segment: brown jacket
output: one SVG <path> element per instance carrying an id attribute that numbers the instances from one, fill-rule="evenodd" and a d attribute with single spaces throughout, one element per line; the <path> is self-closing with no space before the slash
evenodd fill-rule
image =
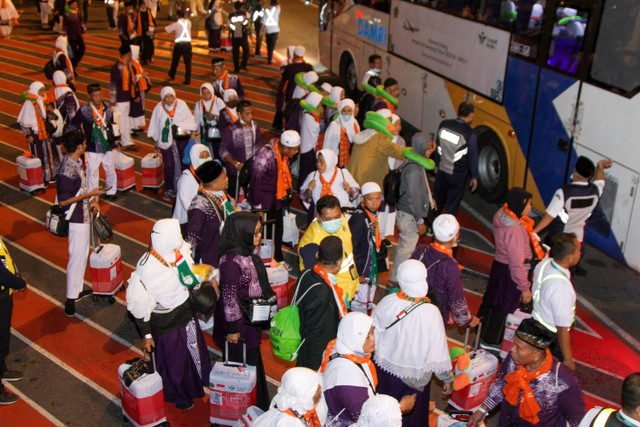
<path id="1" fill-rule="evenodd" d="M 380 132 L 375 132 L 372 136 L 370 130 L 365 130 L 356 136 L 348 167 L 349 171 L 361 187 L 367 182 L 374 182 L 382 187 L 384 178 L 389 171 L 388 158 L 391 157 L 401 160 L 406 160 L 401 151 L 404 148 L 397 144 L 393 143 L 389 137 Z"/>

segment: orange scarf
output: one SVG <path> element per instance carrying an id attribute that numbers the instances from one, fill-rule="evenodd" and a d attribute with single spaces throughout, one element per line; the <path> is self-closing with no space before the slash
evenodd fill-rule
<path id="1" fill-rule="evenodd" d="M 338 167 L 336 167 L 333 175 L 330 181 L 328 182 L 323 178 L 322 174 L 319 174 L 320 181 L 322 185 L 320 197 L 322 197 L 326 195 L 333 195 L 331 188 L 335 179 L 337 175 L 338 169 Z"/>
<path id="2" fill-rule="evenodd" d="M 435 241 L 431 243 L 431 246 L 436 250 L 449 256 L 453 259 L 453 253 L 452 249 L 448 248 L 440 243 L 436 241 Z M 463 271 L 464 267 L 458 263 L 458 268 Z"/>
<path id="3" fill-rule="evenodd" d="M 338 165 L 340 167 L 345 167 L 348 165 L 350 158 L 350 149 L 351 143 L 349 140 L 348 135 L 345 129 L 341 125 L 340 130 L 339 155 L 338 158 L 339 158 Z M 358 129 L 356 124 L 354 122 L 354 130 L 355 134 L 358 134 Z"/>
<path id="4" fill-rule="evenodd" d="M 324 138 L 325 134 L 320 132 L 317 138 L 315 150 L 316 153 L 323 149 Z M 311 113 L 313 117 L 318 125 L 320 123 L 321 117 L 316 111 L 312 111 Z"/>
<path id="5" fill-rule="evenodd" d="M 177 101 L 178 100 L 174 101 L 174 105 L 171 111 L 169 111 L 167 110 L 164 102 L 162 101 L 161 101 L 164 111 L 169 115 L 171 119 L 173 119 L 177 106 Z"/>
<path id="6" fill-rule="evenodd" d="M 141 12 L 142 11 L 138 10 L 137 19 L 137 35 L 138 37 L 142 37 L 142 35 Z M 153 27 L 154 26 L 152 16 L 148 9 L 147 8 L 148 22 L 149 27 Z"/>
<path id="7" fill-rule="evenodd" d="M 381 98 L 385 103 L 387 107 L 391 112 L 393 114 L 395 114 L 395 107 L 388 101 L 384 98 Z"/>
<path id="8" fill-rule="evenodd" d="M 131 82 L 131 78 L 133 71 L 131 68 L 131 63 L 126 64 L 120 60 L 119 61 L 122 65 L 122 89 L 124 92 L 129 91 L 132 98 L 135 98 L 135 86 Z"/>
<path id="9" fill-rule="evenodd" d="M 225 107 L 226 110 L 230 117 L 232 121 L 232 123 L 235 123 L 237 121 L 237 117 L 233 115 L 232 111 L 227 107 Z"/>
<path id="10" fill-rule="evenodd" d="M 130 15 L 130 14 L 127 13 L 127 30 L 128 34 L 130 34 L 132 33 L 134 28 L 133 21 Z"/>
<path id="11" fill-rule="evenodd" d="M 381 246 L 382 241 L 380 231 L 378 216 L 374 216 L 362 203 L 362 207 L 364 211 L 367 215 L 372 224 L 374 229 L 376 245 L 376 249 L 379 250 Z"/>
<path id="12" fill-rule="evenodd" d="M 506 384 L 503 389 L 506 401 L 515 407 L 519 403 L 519 416 L 526 421 L 536 425 L 539 421 L 538 414 L 541 409 L 536 399 L 530 386 L 530 382 L 534 379 L 550 371 L 553 363 L 553 358 L 549 349 L 546 349 L 546 359 L 542 366 L 534 372 L 530 372 L 522 365 L 517 366 L 517 370 L 511 372 L 505 376 Z"/>
<path id="13" fill-rule="evenodd" d="M 369 354 L 365 357 L 360 357 L 354 354 L 341 354 L 341 356 L 355 363 L 360 364 L 367 364 L 369 368 L 373 380 L 373 384 L 374 388 L 377 388 L 378 381 L 376 368 L 371 358 L 371 354 Z M 324 373 L 327 365 L 334 350 L 336 346 L 336 339 L 332 339 L 328 344 L 324 352 L 323 360 L 320 368 L 318 372 Z"/>
<path id="14" fill-rule="evenodd" d="M 31 102 L 33 106 L 36 118 L 37 123 L 38 135 L 38 139 L 41 140 L 47 139 L 49 136 L 46 130 L 46 127 L 44 121 L 44 112 L 40 110 L 40 106 L 36 100 L 32 100 Z"/>
<path id="15" fill-rule="evenodd" d="M 545 255 L 545 253 L 541 246 L 538 238 L 534 230 L 534 220 L 525 215 L 520 218 L 517 217 L 514 212 L 509 209 L 507 203 L 505 203 L 502 209 L 508 216 L 516 221 L 521 223 L 527 232 L 528 235 L 537 259 L 542 259 Z"/>
<path id="16" fill-rule="evenodd" d="M 398 291 L 397 293 L 396 291 L 396 296 L 400 299 L 416 303 L 428 303 L 432 302 L 430 300 L 427 296 L 419 298 L 415 298 L 408 295 L 402 291 Z"/>
<path id="17" fill-rule="evenodd" d="M 67 68 L 72 76 L 71 81 L 75 86 L 75 79 L 73 70 L 73 66 L 70 60 L 70 59 L 65 51 L 59 48 L 56 48 L 56 50 L 61 52 L 64 56 Z"/>
<path id="18" fill-rule="evenodd" d="M 224 80 L 224 87 L 223 85 L 224 90 L 230 89 L 229 88 L 229 77 L 228 70 L 225 70 L 221 76 L 220 75 L 219 80 Z"/>
<path id="19" fill-rule="evenodd" d="M 190 165 L 189 169 L 196 181 L 199 185 L 202 185 L 202 181 L 199 179 L 197 175 L 194 167 L 192 166 L 194 165 Z"/>
<path id="20" fill-rule="evenodd" d="M 303 63 L 305 62 L 303 57 L 297 57 L 292 60 L 292 63 Z"/>
<path id="21" fill-rule="evenodd" d="M 280 154 L 278 144 L 279 144 L 279 140 L 274 143 L 274 150 L 276 159 L 277 169 L 277 180 L 276 199 L 281 200 L 289 194 L 289 190 L 292 190 L 292 182 L 288 160 L 284 158 L 286 156 Z"/>
<path id="22" fill-rule="evenodd" d="M 315 408 L 311 410 L 300 416 L 296 415 L 290 408 L 283 412 L 298 419 L 302 418 L 304 419 L 308 427 L 321 427 L 321 423 L 318 416 Z"/>
<path id="23" fill-rule="evenodd" d="M 136 75 L 138 75 L 142 77 L 142 75 L 144 71 L 140 64 L 136 61 L 135 60 L 131 60 L 130 64 L 131 64 Z M 139 90 L 144 92 L 148 90 L 149 88 L 147 81 L 145 78 L 140 78 L 137 82 Z"/>
<path id="24" fill-rule="evenodd" d="M 101 103 L 100 105 L 99 114 L 96 114 L 96 109 L 94 105 L 92 104 L 90 105 L 94 108 L 91 108 L 93 117 L 94 120 L 100 129 L 104 129 L 103 116 L 103 105 L 105 105 Z"/>
<path id="25" fill-rule="evenodd" d="M 342 318 L 342 313 L 347 314 L 347 308 L 345 303 L 342 289 L 336 285 L 334 285 L 329 281 L 328 276 L 325 270 L 317 263 L 312 270 L 323 278 L 324 282 L 333 290 L 338 297 L 341 307 L 341 311 L 340 318 Z"/>
<path id="26" fill-rule="evenodd" d="M 55 85 L 51 87 L 48 93 L 48 97 L 47 99 L 52 101 L 52 103 L 55 103 L 57 100 L 57 98 L 55 94 L 55 89 L 58 88 L 69 87 L 69 85 L 67 84 L 62 84 L 60 85 Z"/>

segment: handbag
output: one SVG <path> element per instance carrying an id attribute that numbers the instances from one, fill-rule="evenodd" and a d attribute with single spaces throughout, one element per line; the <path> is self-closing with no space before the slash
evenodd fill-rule
<path id="1" fill-rule="evenodd" d="M 290 247 L 294 247 L 298 244 L 299 240 L 299 231 L 296 222 L 296 215 L 288 210 L 286 210 L 284 214 L 283 221 L 283 232 L 282 241 L 289 245 Z"/>
<path id="2" fill-rule="evenodd" d="M 105 128 L 108 144 L 112 145 L 117 142 L 121 138 L 120 129 L 118 125 L 114 123 L 115 124 L 107 124 Z"/>
<path id="3" fill-rule="evenodd" d="M 72 204 L 66 214 L 64 212 L 62 207 L 58 205 L 57 196 L 56 197 L 55 204 L 47 211 L 46 215 L 45 224 L 48 230 L 53 234 L 59 237 L 67 237 L 69 229 L 69 221 L 76 207 L 77 202 Z M 82 187 L 81 187 L 74 197 L 79 196 L 82 191 Z"/>
<path id="4" fill-rule="evenodd" d="M 93 222 L 93 227 L 100 241 L 106 241 L 110 239 L 113 235 L 112 227 L 107 217 L 98 213 L 93 219 L 92 224 Z"/>
<path id="5" fill-rule="evenodd" d="M 207 317 L 211 316 L 217 302 L 218 297 L 212 284 L 210 281 L 206 281 L 189 288 L 189 298 L 191 306 L 196 312 Z"/>
<path id="6" fill-rule="evenodd" d="M 270 321 L 276 314 L 278 309 L 277 304 L 277 297 L 274 295 L 268 298 L 262 297 L 244 297 L 242 300 L 240 305 L 244 315 L 245 323 L 252 325 L 259 325 Z"/>
<path id="7" fill-rule="evenodd" d="M 177 125 L 173 124 L 172 123 L 171 127 L 173 139 L 176 141 L 182 141 L 187 140 L 191 138 L 191 135 L 189 131 L 183 129 Z"/>

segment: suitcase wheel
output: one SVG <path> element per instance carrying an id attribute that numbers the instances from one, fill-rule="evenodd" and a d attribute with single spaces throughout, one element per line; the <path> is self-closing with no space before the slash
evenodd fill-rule
<path id="1" fill-rule="evenodd" d="M 109 296 L 108 299 L 108 303 L 110 304 L 114 304 L 115 302 L 115 298 L 113 296 Z"/>
<path id="2" fill-rule="evenodd" d="M 124 283 L 122 286 L 121 284 L 120 291 L 121 291 L 125 292 L 126 290 Z"/>
<path id="3" fill-rule="evenodd" d="M 124 424 L 129 424 L 129 421 L 127 417 L 123 415 L 123 418 L 122 416 Z"/>

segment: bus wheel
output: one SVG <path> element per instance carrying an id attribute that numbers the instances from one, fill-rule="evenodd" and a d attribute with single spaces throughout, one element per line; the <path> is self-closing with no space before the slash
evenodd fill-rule
<path id="1" fill-rule="evenodd" d="M 344 89 L 347 96 L 352 96 L 357 93 L 358 89 L 357 84 L 357 73 L 355 63 L 353 59 L 350 54 L 344 53 L 341 60 L 341 65 L 340 70 Z"/>
<path id="2" fill-rule="evenodd" d="M 478 191 L 481 196 L 486 200 L 491 202 L 499 200 L 504 196 L 507 190 L 508 178 L 508 168 L 506 154 L 500 140 L 492 131 L 488 130 L 478 135 L 478 172 L 479 176 Z"/>

